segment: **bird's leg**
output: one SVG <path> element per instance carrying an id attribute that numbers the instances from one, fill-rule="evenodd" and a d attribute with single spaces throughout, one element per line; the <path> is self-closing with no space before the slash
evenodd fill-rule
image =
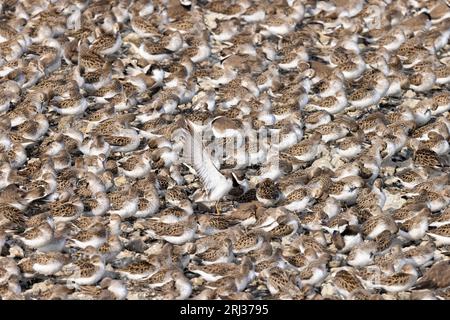
<path id="1" fill-rule="evenodd" d="M 219 200 L 215 202 L 216 213 L 217 215 L 221 215 L 220 210 L 219 204 L 220 200 Z"/>

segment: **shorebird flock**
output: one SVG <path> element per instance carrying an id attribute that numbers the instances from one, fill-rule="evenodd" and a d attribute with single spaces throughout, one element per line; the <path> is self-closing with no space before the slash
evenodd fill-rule
<path id="1" fill-rule="evenodd" d="M 450 104 L 450 52 L 450 2 L 441 0 L 135 0 L 1 0 L 0 13 L 0 299 L 450 299 L 450 178 L 449 174 Z M 217 152 L 226 144 L 226 152 Z"/>

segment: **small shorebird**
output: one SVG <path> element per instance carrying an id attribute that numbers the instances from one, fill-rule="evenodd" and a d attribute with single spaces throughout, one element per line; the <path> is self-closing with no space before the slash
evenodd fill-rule
<path id="1" fill-rule="evenodd" d="M 217 168 L 214 164 L 209 154 L 203 146 L 203 142 L 201 139 L 200 134 L 191 123 L 188 119 L 182 125 L 184 142 L 183 151 L 184 152 L 183 156 L 187 161 L 194 168 L 202 182 L 204 193 L 200 195 L 200 193 L 196 199 L 197 202 L 218 202 L 233 188 L 233 180 L 224 176 Z"/>

